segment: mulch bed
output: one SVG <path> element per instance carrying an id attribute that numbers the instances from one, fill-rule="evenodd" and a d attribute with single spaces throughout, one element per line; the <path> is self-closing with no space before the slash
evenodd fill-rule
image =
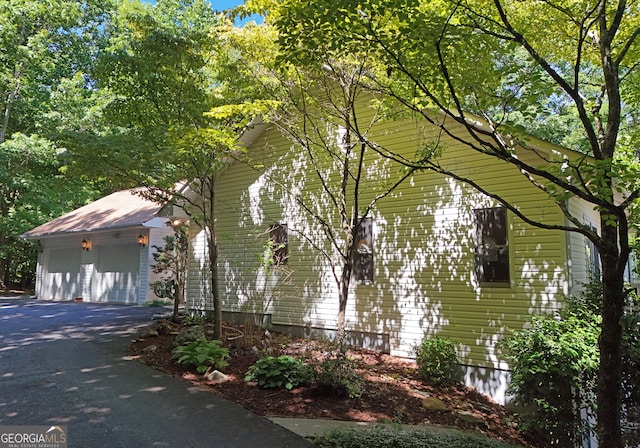
<path id="1" fill-rule="evenodd" d="M 261 416 L 299 417 L 370 422 L 389 422 L 407 424 L 430 424 L 453 426 L 519 445 L 535 446 L 521 437 L 508 411 L 474 389 L 459 385 L 451 387 L 437 387 L 426 384 L 417 377 L 414 362 L 365 349 L 351 349 L 348 354 L 358 365 L 357 371 L 365 379 L 365 391 L 361 397 L 352 399 L 334 394 L 328 394 L 313 387 L 299 387 L 289 391 L 285 389 L 262 389 L 255 384 L 244 382 L 245 372 L 261 356 L 278 356 L 284 354 L 313 359 L 324 356 L 332 349 L 327 342 L 294 338 L 276 332 L 265 336 L 260 328 L 233 323 L 224 323 L 222 341 L 232 355 L 227 366 L 220 370 L 229 377 L 227 382 L 208 381 L 204 376 L 173 362 L 171 355 L 176 334 L 181 330 L 181 324 L 161 319 L 130 345 L 130 354 L 146 364 L 169 374 L 189 381 L 201 389 L 215 393 Z M 423 400 L 427 397 L 435 397 L 446 405 L 446 410 L 434 411 L 423 408 Z"/>

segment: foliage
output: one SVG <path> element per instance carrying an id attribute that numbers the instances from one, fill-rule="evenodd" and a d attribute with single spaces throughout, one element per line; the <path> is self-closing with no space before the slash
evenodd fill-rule
<path id="1" fill-rule="evenodd" d="M 184 317 L 183 322 L 184 326 L 194 326 L 199 325 L 199 326 L 203 325 L 205 321 L 205 317 L 201 315 L 196 313 L 192 313 Z"/>
<path id="2" fill-rule="evenodd" d="M 314 386 L 322 392 L 353 398 L 359 398 L 364 392 L 364 379 L 356 372 L 357 365 L 355 361 L 349 357 L 344 350 L 340 350 L 335 354 L 314 364 L 315 371 L 314 378 Z"/>
<path id="3" fill-rule="evenodd" d="M 156 263 L 151 266 L 154 273 L 162 274 L 162 277 L 151 285 L 156 295 L 162 298 L 166 297 L 172 299 L 173 305 L 173 320 L 177 320 L 178 316 L 179 304 L 184 302 L 184 291 L 186 280 L 188 257 L 188 226 L 181 222 L 176 223 L 173 222 L 166 224 L 173 229 L 173 235 L 168 235 L 163 238 L 165 243 L 162 247 L 154 246 L 153 258 Z"/>
<path id="4" fill-rule="evenodd" d="M 221 342 L 218 340 L 209 340 L 202 338 L 176 347 L 172 350 L 172 356 L 178 363 L 196 367 L 197 372 L 201 373 L 205 372 L 213 367 L 224 367 L 229 363 L 225 360 L 229 358 L 229 354 L 228 349 L 221 347 Z"/>
<path id="5" fill-rule="evenodd" d="M 425 120 L 462 144 L 470 154 L 482 155 L 486 161 L 502 161 L 515 172 L 520 174 L 557 206 L 557 214 L 528 212 L 510 191 L 489 185 L 434 153 L 406 162 L 471 186 L 504 206 L 517 218 L 539 228 L 576 232 L 591 240 L 598 250 L 602 264 L 603 296 L 597 400 L 598 439 L 601 446 L 621 448 L 622 380 L 622 335 L 620 324 L 624 311 L 624 269 L 630 253 L 629 230 L 639 225 L 640 176 L 636 145 L 638 131 L 638 81 L 640 77 L 639 5 L 625 0 L 581 2 L 564 0 L 558 2 L 484 1 L 361 0 L 356 5 L 350 0 L 316 0 L 307 2 L 266 0 L 254 0 L 249 3 L 269 13 L 268 20 L 278 28 L 282 64 L 319 65 L 327 61 L 366 56 L 369 62 L 365 84 L 376 93 L 385 93 L 407 113 Z M 573 147 L 555 151 L 525 133 L 553 122 L 559 113 L 563 121 L 554 135 Z M 600 212 L 599 232 L 594 232 L 586 217 L 570 206 L 570 199 L 584 201 L 585 205 Z M 564 221 L 548 217 L 563 216 Z"/>
<path id="6" fill-rule="evenodd" d="M 239 134 L 265 105 L 253 102 L 253 92 L 247 76 L 240 76 L 242 64 L 234 57 L 234 46 L 242 33 L 233 31 L 231 24 L 213 10 L 207 0 L 160 0 L 156 2 L 127 1 L 118 3 L 118 8 L 107 30 L 110 45 L 99 54 L 94 72 L 97 86 L 102 95 L 101 122 L 105 131 L 96 135 L 90 127 L 76 137 L 83 143 L 74 154 L 76 165 L 85 171 L 110 180 L 114 186 L 143 185 L 152 186 L 149 199 L 164 203 L 169 197 L 189 215 L 191 222 L 206 230 L 211 301 L 213 308 L 214 337 L 220 337 L 222 317 L 221 301 L 218 283 L 218 253 L 215 220 L 214 190 L 217 176 L 233 159 L 241 156 L 245 150 L 237 142 Z M 177 183 L 189 182 L 189 189 L 176 188 Z"/>
<path id="7" fill-rule="evenodd" d="M 460 363 L 456 351 L 456 344 L 452 341 L 442 337 L 437 337 L 433 338 L 425 337 L 420 344 L 414 347 L 419 376 L 425 381 L 432 384 L 449 384 L 457 382 L 461 380 L 461 372 Z"/>
<path id="8" fill-rule="evenodd" d="M 267 388 L 285 388 L 289 390 L 301 385 L 308 384 L 312 378 L 312 373 L 310 367 L 302 361 L 290 356 L 283 355 L 278 357 L 264 357 L 259 359 L 254 365 L 250 367 L 245 376 L 245 382 L 256 381 L 260 387 Z"/>
<path id="9" fill-rule="evenodd" d="M 359 448 L 363 447 L 372 448 L 447 448 L 451 447 L 462 448 L 508 448 L 512 446 L 507 443 L 476 435 L 438 429 L 432 431 L 420 430 L 405 430 L 384 426 L 375 426 L 370 428 L 354 429 L 337 429 L 329 431 L 317 442 L 317 446 L 324 448 Z"/>
<path id="10" fill-rule="evenodd" d="M 513 370 L 510 388 L 515 395 L 517 403 L 524 407 L 521 413 L 522 429 L 548 445 L 572 447 L 592 430 L 580 417 L 580 411 L 593 415 L 599 360 L 597 343 L 600 333 L 602 290 L 600 283 L 587 284 L 582 293 L 567 300 L 567 305 L 555 315 L 533 316 L 527 329 L 517 331 L 500 343 Z M 625 361 L 623 369 L 623 383 L 625 410 L 637 410 L 640 403 L 637 391 L 638 377 L 637 367 L 640 363 L 640 354 L 636 344 L 640 337 L 640 312 L 631 308 L 625 316 L 623 355 Z M 624 434 L 629 442 L 640 435 L 630 430 Z M 626 417 L 628 423 L 637 418 L 629 413 Z"/>
<path id="11" fill-rule="evenodd" d="M 144 307 L 145 306 L 153 308 L 158 307 L 163 307 L 167 305 L 171 305 L 172 301 L 168 300 L 158 299 L 153 299 L 155 300 L 147 301 L 144 303 Z"/>
<path id="12" fill-rule="evenodd" d="M 98 0 L 89 5 L 84 1 L 66 0 L 49 3 L 26 0 L 0 0 L 0 139 L 0 214 L 3 218 L 0 224 L 0 286 L 14 284 L 32 288 L 38 246 L 20 239 L 18 235 L 57 216 L 85 203 L 96 196 L 96 183 L 82 175 L 72 176 L 66 171 L 70 161 L 64 144 L 63 133 L 70 128 L 90 122 L 90 109 L 94 102 L 94 90 L 87 87 L 91 84 L 87 75 L 93 63 L 97 49 L 104 43 L 102 30 L 108 18 L 110 1 Z"/>

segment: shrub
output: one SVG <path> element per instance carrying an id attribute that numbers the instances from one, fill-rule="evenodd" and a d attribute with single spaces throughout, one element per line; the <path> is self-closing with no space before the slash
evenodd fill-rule
<path id="1" fill-rule="evenodd" d="M 192 326 L 203 325 L 205 322 L 205 317 L 199 314 L 192 313 L 184 317 L 183 321 L 183 325 L 186 326 Z"/>
<path id="2" fill-rule="evenodd" d="M 303 362 L 290 356 L 283 355 L 278 357 L 264 357 L 260 359 L 253 365 L 248 370 L 245 376 L 245 381 L 256 381 L 260 387 L 267 388 L 279 388 L 283 387 L 290 390 L 297 386 L 309 383 L 312 375 L 310 367 Z"/>
<path id="3" fill-rule="evenodd" d="M 391 427 L 378 426 L 364 429 L 338 429 L 330 431 L 323 436 L 321 440 L 317 442 L 317 446 L 324 448 L 359 448 L 363 447 L 372 448 L 448 448 L 452 447 L 461 448 L 510 448 L 511 446 L 503 442 L 484 437 L 458 432 L 438 430 L 434 431 L 415 430 L 405 431 Z"/>
<path id="4" fill-rule="evenodd" d="M 363 395 L 364 389 L 364 381 L 360 375 L 356 372 L 356 363 L 348 357 L 345 351 L 339 350 L 335 356 L 326 359 L 320 362 L 316 366 L 314 384 L 319 390 L 340 396 L 347 396 L 350 398 L 357 398 Z"/>
<path id="5" fill-rule="evenodd" d="M 502 341 L 500 345 L 512 369 L 510 391 L 515 395 L 516 403 L 523 406 L 519 416 L 521 429 L 531 436 L 547 445 L 572 447 L 580 444 L 581 439 L 593 430 L 581 417 L 581 411 L 594 415 L 597 377 L 599 362 L 598 339 L 600 334 L 602 291 L 598 282 L 587 285 L 581 295 L 566 299 L 566 306 L 555 315 L 533 316 L 529 322 L 529 328 L 516 331 Z M 639 440 L 632 424 L 638 420 L 633 414 L 640 403 L 640 396 L 635 385 L 639 382 L 640 351 L 637 344 L 640 340 L 640 331 L 638 309 L 629 308 L 625 317 L 622 342 L 624 407 L 625 421 L 621 423 L 625 429 L 624 437 L 630 447 Z"/>
<path id="6" fill-rule="evenodd" d="M 144 306 L 155 308 L 156 307 L 162 307 L 167 306 L 172 304 L 173 303 L 169 300 L 163 299 L 155 299 L 153 300 L 144 302 Z"/>
<path id="7" fill-rule="evenodd" d="M 207 340 L 202 338 L 194 341 L 188 342 L 173 349 L 172 354 L 173 359 L 175 359 L 177 363 L 196 367 L 197 372 L 203 373 L 212 367 L 223 367 L 229 364 L 225 360 L 229 358 L 229 353 L 227 349 L 221 346 L 221 342 L 217 340 Z"/>
<path id="8" fill-rule="evenodd" d="M 462 380 L 461 370 L 456 352 L 456 344 L 452 341 L 448 339 L 440 337 L 430 338 L 425 337 L 420 344 L 414 347 L 419 376 L 423 380 L 430 383 L 438 385 L 448 385 Z"/>

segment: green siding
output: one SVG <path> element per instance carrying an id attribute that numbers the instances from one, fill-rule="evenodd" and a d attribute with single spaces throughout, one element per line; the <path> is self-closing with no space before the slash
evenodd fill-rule
<path id="1" fill-rule="evenodd" d="M 473 248 L 473 208 L 496 205 L 491 200 L 459 182 L 430 172 L 417 173 L 399 190 L 378 204 L 374 212 L 375 284 L 353 286 L 347 312 L 347 325 L 349 330 L 389 336 L 391 353 L 411 356 L 411 347 L 425 335 L 441 334 L 455 339 L 463 345 L 463 361 L 474 366 L 504 368 L 495 351 L 495 343 L 511 328 L 520 328 L 529 314 L 556 308 L 568 287 L 566 237 L 560 232 L 532 228 L 509 212 L 509 244 L 512 278 L 510 287 L 480 287 L 475 280 Z M 321 229 L 295 201 L 297 194 L 321 205 L 329 203 L 321 193 L 312 166 L 303 151 L 295 147 L 274 128 L 269 128 L 249 149 L 250 159 L 264 163 L 264 173 L 259 173 L 245 164 L 236 163 L 223 174 L 217 184 L 217 219 L 220 253 L 220 280 L 225 309 L 232 311 L 263 311 L 271 315 L 273 323 L 335 329 L 338 306 L 337 289 L 326 260 L 306 241 L 306 237 L 327 248 Z M 564 223 L 561 214 L 545 197 L 510 166 L 473 153 L 458 142 L 450 141 L 446 148 L 441 163 L 515 202 L 535 219 L 543 217 L 550 223 Z M 402 123 L 389 123 L 371 131 L 379 143 L 412 154 L 419 146 L 420 135 L 436 135 L 435 130 L 423 129 L 413 120 Z M 278 221 L 289 225 L 289 260 L 284 272 L 265 272 L 258 261 L 268 237 L 268 226 Z M 380 191 L 381 181 L 398 170 L 390 162 L 369 155 L 366 161 L 371 173 L 361 187 L 364 200 L 369 200 Z M 202 280 L 204 247 L 195 239 L 188 292 L 189 302 L 207 308 Z"/>

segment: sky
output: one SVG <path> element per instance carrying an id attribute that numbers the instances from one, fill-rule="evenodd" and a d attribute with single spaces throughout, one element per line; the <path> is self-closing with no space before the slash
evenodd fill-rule
<path id="1" fill-rule="evenodd" d="M 209 1 L 214 9 L 220 11 L 225 10 L 244 3 L 244 0 L 209 0 Z M 235 24 L 240 26 L 249 21 L 255 21 L 258 23 L 262 22 L 260 15 L 254 15 L 241 21 L 236 20 Z M 142 0 L 149 3 L 155 3 L 155 0 Z"/>

